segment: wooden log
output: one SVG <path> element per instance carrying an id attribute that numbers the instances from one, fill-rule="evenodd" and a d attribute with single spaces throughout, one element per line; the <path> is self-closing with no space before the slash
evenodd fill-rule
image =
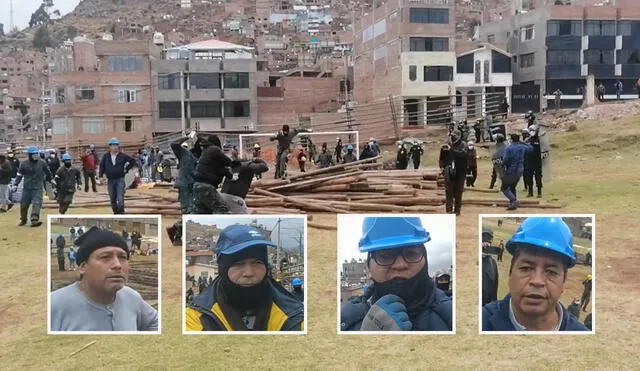
<path id="1" fill-rule="evenodd" d="M 262 188 L 266 188 L 283 185 L 292 183 L 289 179 L 278 179 L 270 180 L 263 179 L 252 182 L 252 187 Z"/>
<path id="2" fill-rule="evenodd" d="M 464 204 L 464 202 L 480 202 L 478 203 L 488 202 L 497 203 L 501 202 L 505 203 L 506 201 L 508 204 L 508 200 L 504 199 L 477 199 L 469 198 L 465 199 L 464 196 L 462 200 Z M 519 200 L 520 205 L 538 205 L 540 204 L 540 200 Z"/>
<path id="3" fill-rule="evenodd" d="M 245 199 L 245 200 L 247 207 L 263 207 L 274 206 L 283 207 L 284 205 L 284 200 L 282 199 L 268 198 L 264 198 L 262 199 Z"/>
<path id="4" fill-rule="evenodd" d="M 261 208 L 248 208 L 250 214 L 267 214 L 272 215 L 293 214 L 305 214 L 305 212 L 301 210 L 293 208 L 266 208 L 259 207 Z"/>
<path id="5" fill-rule="evenodd" d="M 284 185 L 267 188 L 270 191 L 283 191 L 288 190 L 299 189 L 305 186 L 321 184 L 322 183 L 330 180 L 347 177 L 359 174 L 362 174 L 362 171 L 356 169 L 351 171 L 342 173 L 335 175 L 305 180 Z"/>
<path id="6" fill-rule="evenodd" d="M 392 198 L 381 198 L 375 202 L 379 204 L 392 205 L 412 206 L 416 205 L 440 205 L 444 203 L 444 199 L 440 198 L 420 197 L 403 197 L 401 198 L 397 197 Z"/>
<path id="7" fill-rule="evenodd" d="M 290 177 L 290 180 L 293 181 L 300 179 L 309 177 L 313 177 L 317 175 L 324 174 L 341 171 L 349 167 L 357 167 L 355 166 L 367 163 L 374 162 L 383 157 L 378 155 L 377 157 L 364 160 L 357 161 L 347 164 L 342 164 L 330 167 L 303 173 Z"/>
<path id="8" fill-rule="evenodd" d="M 442 206 L 438 207 L 418 206 L 408 206 L 410 207 L 405 207 L 404 212 L 407 213 L 441 213 L 444 211 Z"/>
<path id="9" fill-rule="evenodd" d="M 313 228 L 324 230 L 337 230 L 337 226 L 329 225 L 325 225 L 318 223 L 313 222 L 309 222 L 307 223 L 308 227 Z"/>
<path id="10" fill-rule="evenodd" d="M 281 195 L 270 191 L 259 189 L 255 189 L 255 192 L 263 195 L 277 198 L 281 198 L 287 202 L 293 204 L 297 208 L 302 210 L 306 210 L 314 205 L 310 202 L 294 198 Z M 320 211 L 325 211 L 335 213 L 341 213 L 346 210 L 342 210 L 325 206 L 319 205 L 314 209 Z"/>
<path id="11" fill-rule="evenodd" d="M 465 187 L 465 191 L 475 192 L 477 193 L 481 193 L 496 194 L 500 192 L 498 189 L 484 189 L 469 187 Z"/>
<path id="12" fill-rule="evenodd" d="M 378 211 L 382 212 L 389 211 L 396 211 L 400 212 L 404 210 L 404 207 L 400 206 L 391 205 L 385 204 L 372 203 L 352 202 L 331 202 L 331 206 L 348 208 L 348 210 L 357 211 Z"/>
<path id="13" fill-rule="evenodd" d="M 477 206 L 502 207 L 509 207 L 509 201 L 484 201 L 486 202 L 479 201 L 475 201 L 467 202 L 463 199 L 462 205 L 472 206 L 470 205 Z M 563 207 L 562 205 L 550 204 L 520 204 L 517 208 L 552 209 L 562 209 Z"/>
<path id="14" fill-rule="evenodd" d="M 344 201 L 350 200 L 348 194 L 330 193 L 324 193 L 314 192 L 312 193 L 290 193 L 286 195 L 294 198 L 307 198 L 312 197 L 315 199 L 325 200 Z"/>

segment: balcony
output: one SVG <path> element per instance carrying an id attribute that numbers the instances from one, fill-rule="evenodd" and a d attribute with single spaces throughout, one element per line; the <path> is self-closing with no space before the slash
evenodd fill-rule
<path id="1" fill-rule="evenodd" d="M 582 37 L 578 36 L 547 36 L 546 39 L 546 45 L 548 50 L 582 50 Z"/>
<path id="2" fill-rule="evenodd" d="M 600 78 L 611 79 L 615 78 L 615 65 L 590 65 L 589 64 L 588 69 L 589 74 L 593 74 L 596 78 Z"/>
<path id="3" fill-rule="evenodd" d="M 621 66 L 622 70 L 622 77 L 625 78 L 630 78 L 637 79 L 640 75 L 640 64 L 627 64 Z"/>
<path id="4" fill-rule="evenodd" d="M 616 36 L 589 36 L 588 46 L 590 50 L 616 50 Z"/>
<path id="5" fill-rule="evenodd" d="M 581 65 L 547 65 L 546 70 L 546 78 L 551 79 L 576 79 L 582 77 Z"/>
<path id="6" fill-rule="evenodd" d="M 622 45 L 621 49 L 630 49 L 635 50 L 640 49 L 640 37 L 634 36 L 623 36 L 622 39 Z"/>

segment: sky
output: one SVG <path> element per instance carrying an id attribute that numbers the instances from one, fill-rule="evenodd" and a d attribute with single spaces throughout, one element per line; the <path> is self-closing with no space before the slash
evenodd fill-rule
<path id="1" fill-rule="evenodd" d="M 420 218 L 425 229 L 430 233 L 431 241 L 425 244 L 429 266 L 429 272 L 432 277 L 436 272 L 446 270 L 452 265 L 455 246 L 455 217 L 451 215 L 421 215 Z M 362 223 L 365 215 L 338 215 L 338 233 L 339 265 L 345 261 L 353 258 L 366 260 L 367 253 L 360 253 L 358 249 L 358 244 L 362 233 Z"/>
<path id="2" fill-rule="evenodd" d="M 186 221 L 193 221 L 205 225 L 215 225 L 221 229 L 234 224 L 250 224 L 253 220 L 257 220 L 259 224 L 262 224 L 268 230 L 272 230 L 271 238 L 273 242 L 278 243 L 279 238 L 277 225 L 278 217 L 262 217 L 253 215 L 245 217 L 229 217 L 217 215 L 209 216 L 192 216 L 186 217 Z M 282 218 L 281 229 L 281 247 L 298 251 L 299 245 L 298 240 L 301 233 L 304 235 L 304 217 L 300 218 L 291 217 L 293 218 Z"/>
<path id="3" fill-rule="evenodd" d="M 26 28 L 33 12 L 38 9 L 42 1 L 40 0 L 13 0 L 14 22 L 16 26 L 20 29 Z M 54 6 L 51 10 L 59 10 L 62 16 L 72 11 L 82 0 L 54 0 Z M 10 17 L 9 6 L 10 0 L 0 0 L 0 19 L 0 23 L 3 23 L 5 32 L 9 32 Z"/>

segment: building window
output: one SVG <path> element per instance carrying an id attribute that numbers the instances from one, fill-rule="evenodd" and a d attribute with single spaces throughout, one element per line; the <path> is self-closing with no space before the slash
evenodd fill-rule
<path id="1" fill-rule="evenodd" d="M 410 37 L 409 41 L 410 43 L 410 51 L 415 52 L 444 52 L 449 51 L 449 38 L 431 37 Z"/>
<path id="2" fill-rule="evenodd" d="M 511 59 L 507 56 L 496 51 L 492 51 L 492 73 L 508 73 L 512 72 L 511 67 Z"/>
<path id="3" fill-rule="evenodd" d="M 618 53 L 617 58 L 618 64 L 628 65 L 631 64 L 640 64 L 640 50 L 630 50 L 626 49 L 624 50 L 618 50 L 617 53 Z"/>
<path id="4" fill-rule="evenodd" d="M 487 84 L 490 82 L 490 62 L 489 60 L 485 60 L 483 63 L 484 71 L 483 70 L 484 79 L 484 83 Z"/>
<path id="5" fill-rule="evenodd" d="M 104 132 L 104 118 L 83 118 L 82 123 L 82 128 L 83 133 L 90 134 L 98 134 Z"/>
<path id="6" fill-rule="evenodd" d="M 224 101 L 224 117 L 250 117 L 250 101 Z"/>
<path id="7" fill-rule="evenodd" d="M 590 65 L 611 65 L 615 64 L 614 59 L 614 50 L 584 50 L 584 63 Z"/>
<path id="8" fill-rule="evenodd" d="M 522 54 L 520 57 L 520 67 L 523 68 L 529 68 L 534 66 L 535 64 L 535 53 L 530 53 L 528 54 Z"/>
<path id="9" fill-rule="evenodd" d="M 249 89 L 249 73 L 245 72 L 238 72 L 236 73 L 224 73 L 224 89 Z"/>
<path id="10" fill-rule="evenodd" d="M 589 20 L 584 22 L 585 35 L 592 36 L 616 36 L 615 25 L 615 21 L 597 21 Z"/>
<path id="11" fill-rule="evenodd" d="M 159 102 L 159 108 L 158 106 L 159 114 L 159 118 L 163 119 L 164 118 L 182 118 L 181 102 Z"/>
<path id="12" fill-rule="evenodd" d="M 57 87 L 59 88 L 55 88 L 55 103 L 58 104 L 65 104 L 65 88 L 63 87 Z"/>
<path id="13" fill-rule="evenodd" d="M 387 54 L 387 46 L 385 45 L 379 47 L 374 49 L 373 56 L 374 60 L 376 61 L 380 59 L 386 58 Z"/>
<path id="14" fill-rule="evenodd" d="M 621 36 L 632 36 L 640 34 L 640 21 L 619 21 L 617 25 L 617 34 Z"/>
<path id="15" fill-rule="evenodd" d="M 90 87 L 82 86 L 76 90 L 76 101 L 91 101 L 95 99 L 95 93 L 94 89 Z"/>
<path id="16" fill-rule="evenodd" d="M 449 24 L 449 9 L 445 8 L 410 8 L 409 13 L 409 18 L 410 23 L 437 24 Z"/>
<path id="17" fill-rule="evenodd" d="M 132 117 L 126 116 L 125 118 L 124 116 L 123 129 L 126 132 L 130 132 L 135 131 L 134 121 Z"/>
<path id="18" fill-rule="evenodd" d="M 197 102 L 190 102 L 190 118 L 214 118 L 221 117 L 221 103 L 218 101 L 201 101 Z"/>
<path id="19" fill-rule="evenodd" d="M 472 53 L 457 58 L 457 73 L 464 74 L 472 74 L 474 71 L 474 54 Z"/>
<path id="20" fill-rule="evenodd" d="M 580 55 L 580 51 L 556 50 L 548 50 L 547 53 L 547 65 L 581 65 Z"/>
<path id="21" fill-rule="evenodd" d="M 180 74 L 166 74 L 164 75 L 158 75 L 158 88 L 161 90 L 169 90 L 180 89 Z"/>
<path id="22" fill-rule="evenodd" d="M 582 21 L 558 20 L 552 20 L 547 22 L 547 36 L 582 36 Z"/>
<path id="23" fill-rule="evenodd" d="M 139 71 L 143 70 L 143 60 L 141 56 L 111 56 L 108 60 L 108 72 L 126 72 Z"/>
<path id="24" fill-rule="evenodd" d="M 206 89 L 220 89 L 220 74 L 216 73 L 210 73 L 206 74 L 189 74 L 189 90 Z"/>
<path id="25" fill-rule="evenodd" d="M 374 39 L 379 36 L 384 34 L 386 31 L 386 19 L 383 19 L 374 24 L 373 33 L 373 37 Z"/>
<path id="26" fill-rule="evenodd" d="M 476 84 L 480 84 L 482 82 L 481 77 L 482 73 L 481 70 L 482 66 L 481 61 L 475 61 L 474 64 L 475 82 Z"/>
<path id="27" fill-rule="evenodd" d="M 365 42 L 369 41 L 369 40 L 373 39 L 374 32 L 373 25 L 364 29 L 362 33 L 362 41 Z"/>
<path id="28" fill-rule="evenodd" d="M 424 66 L 424 81 L 453 81 L 453 66 Z"/>
<path id="29" fill-rule="evenodd" d="M 416 81 L 417 77 L 417 66 L 415 65 L 410 65 L 409 68 L 409 80 L 412 81 Z"/>
<path id="30" fill-rule="evenodd" d="M 535 37 L 535 29 L 534 25 L 527 25 L 529 26 L 522 27 L 521 30 L 521 41 L 529 41 L 534 39 Z"/>
<path id="31" fill-rule="evenodd" d="M 73 134 L 73 123 L 72 119 L 68 118 L 53 118 L 52 121 L 52 131 L 54 135 L 62 135 Z"/>
<path id="32" fill-rule="evenodd" d="M 118 89 L 117 92 L 117 102 L 120 103 L 136 103 L 137 101 L 137 90 L 133 89 Z"/>
<path id="33" fill-rule="evenodd" d="M 494 34 L 490 34 L 488 35 L 487 36 L 487 42 L 492 44 L 495 43 L 495 36 Z"/>

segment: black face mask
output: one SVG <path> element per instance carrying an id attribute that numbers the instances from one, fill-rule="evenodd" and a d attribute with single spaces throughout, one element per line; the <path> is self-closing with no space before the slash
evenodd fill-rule
<path id="1" fill-rule="evenodd" d="M 64 165 L 66 168 L 71 168 L 72 164 L 69 162 L 65 162 Z"/>
<path id="2" fill-rule="evenodd" d="M 28 158 L 29 156 L 29 161 L 33 162 L 37 162 L 37 161 L 39 157 L 40 156 L 34 155 L 29 155 Z"/>
<path id="3" fill-rule="evenodd" d="M 444 283 L 436 283 L 437 288 L 444 291 L 448 291 L 450 286 L 450 283 L 448 282 Z"/>
<path id="4" fill-rule="evenodd" d="M 294 286 L 293 289 L 294 287 L 294 291 L 298 292 L 302 292 L 302 287 L 300 286 Z"/>
<path id="5" fill-rule="evenodd" d="M 403 300 L 409 315 L 412 316 L 423 310 L 434 289 L 434 283 L 428 274 L 428 264 L 425 265 L 414 277 L 407 279 L 397 278 L 381 283 L 374 281 L 373 290 L 373 296 L 374 302 L 385 295 L 392 294 L 397 295 Z"/>
<path id="6" fill-rule="evenodd" d="M 247 287 L 235 284 L 229 279 L 226 271 L 221 274 L 221 281 L 224 293 L 226 297 L 228 304 L 232 307 L 240 311 L 247 311 L 260 308 L 262 303 L 267 300 L 270 294 L 270 289 L 267 274 L 260 283 L 254 286 Z"/>

